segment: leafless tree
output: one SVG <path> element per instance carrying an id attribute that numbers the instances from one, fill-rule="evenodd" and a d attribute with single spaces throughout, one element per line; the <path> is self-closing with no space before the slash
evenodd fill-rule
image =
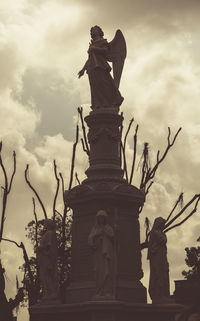
<path id="1" fill-rule="evenodd" d="M 86 132 L 85 123 L 83 116 L 83 109 L 82 107 L 78 107 L 78 113 L 80 117 L 81 121 L 82 130 L 83 136 L 83 138 L 81 138 L 81 142 L 83 150 L 87 155 L 88 157 L 90 153 L 89 146 L 89 145 Z"/>
<path id="2" fill-rule="evenodd" d="M 11 176 L 10 181 L 9 181 L 7 172 L 2 158 L 2 142 L 0 142 L 0 166 L 2 170 L 4 179 L 4 185 L 1 186 L 1 188 L 3 192 L 2 209 L 1 216 L 0 235 L 0 243 L 3 235 L 4 225 L 6 217 L 6 209 L 8 197 L 9 193 L 10 194 L 14 178 L 16 171 L 16 154 L 14 150 L 13 153 L 13 171 Z"/>
<path id="3" fill-rule="evenodd" d="M 61 267 L 60 274 L 60 285 L 64 284 L 66 276 L 65 275 L 65 259 L 66 243 L 68 246 L 70 241 L 71 235 L 71 217 L 68 217 L 68 214 L 70 211 L 69 205 L 66 196 L 66 190 L 62 173 L 57 171 L 57 165 L 55 159 L 53 162 L 54 175 L 56 180 L 56 189 L 53 202 L 53 213 L 52 217 L 54 221 L 57 215 L 59 216 L 62 222 L 61 229 L 61 243 L 59 251 L 60 251 L 60 263 Z M 71 190 L 73 182 L 75 164 L 76 150 L 79 139 L 79 127 L 77 124 L 76 129 L 76 134 L 75 141 L 73 147 L 71 165 L 69 183 L 68 187 L 68 191 Z M 43 211 L 44 217 L 46 220 L 48 217 L 47 212 L 39 194 L 33 186 L 29 178 L 29 165 L 26 166 L 25 173 L 25 180 L 29 187 L 33 192 L 35 196 Z M 36 212 L 36 207 L 35 200 L 33 197 L 33 209 L 35 221 L 35 225 L 36 229 L 35 232 L 35 242 L 38 243 L 38 233 L 37 228 L 38 222 Z M 59 192 L 60 190 L 62 198 L 63 204 L 63 208 L 62 213 L 56 209 L 56 205 Z M 68 225 L 68 233 L 66 236 L 66 227 Z M 78 182 L 78 176 L 75 172 L 75 176 Z M 82 111 L 80 110 L 81 118 L 82 116 Z M 36 267 L 36 268 L 38 272 L 38 268 Z"/>
<path id="4" fill-rule="evenodd" d="M 181 193 L 175 203 L 175 204 L 166 219 L 164 232 L 166 233 L 175 228 L 176 228 L 184 223 L 192 216 L 196 213 L 199 201 L 200 201 L 200 194 L 195 195 L 187 202 L 185 206 L 182 206 L 183 200 L 183 193 Z M 141 245 L 141 249 L 143 249 L 148 248 L 148 244 L 150 233 L 150 223 L 148 218 L 146 218 L 145 225 L 146 225 L 145 240 Z M 178 205 L 179 204 L 181 205 L 181 209 L 177 214 L 172 217 L 174 212 Z M 188 209 L 189 213 L 183 217 L 184 214 Z"/>
<path id="5" fill-rule="evenodd" d="M 19 246 L 16 242 L 3 238 L 4 229 L 4 225 L 6 217 L 6 211 L 7 207 L 8 197 L 11 191 L 15 174 L 16 174 L 16 154 L 14 150 L 13 153 L 13 170 L 11 175 L 10 180 L 9 180 L 7 172 L 2 156 L 2 147 L 3 145 L 1 141 L 0 144 L 0 167 L 2 171 L 4 181 L 4 185 L 1 186 L 1 190 L 3 191 L 2 202 L 1 218 L 0 227 L 0 246 L 2 241 L 6 241 L 15 243 L 19 248 Z M 6 269 L 6 267 L 2 267 L 1 260 L 1 256 L 0 259 L 0 280 L 1 278 L 0 286 L 1 300 L 0 305 L 3 304 L 3 307 L 6 303 L 8 309 L 5 311 L 6 315 L 3 316 L 7 319 L 7 312 L 11 315 L 13 308 L 17 307 L 17 306 L 23 299 L 23 292 L 22 288 L 17 288 L 18 291 L 16 296 L 15 299 L 8 302 L 4 293 L 4 272 Z M 23 248 L 24 254 L 25 256 L 26 251 L 24 246 L 22 242 L 20 248 Z M 5 314 L 4 313 L 4 308 L 3 308 L 3 312 L 0 307 L 1 313 Z"/>

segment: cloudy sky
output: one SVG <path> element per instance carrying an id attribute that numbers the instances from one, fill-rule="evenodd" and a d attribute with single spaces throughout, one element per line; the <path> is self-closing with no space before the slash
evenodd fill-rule
<path id="1" fill-rule="evenodd" d="M 151 221 L 157 216 L 167 216 L 180 192 L 185 192 L 185 203 L 195 194 L 200 192 L 200 184 L 198 180 L 200 152 L 200 54 L 199 24 L 200 6 L 199 0 L 111 0 L 94 1 L 86 0 L 75 1 L 61 0 L 0 0 L 0 138 L 3 142 L 3 157 L 8 173 L 12 173 L 12 150 L 17 152 L 17 172 L 7 208 L 4 236 L 19 241 L 25 241 L 31 254 L 31 246 L 26 240 L 24 227 L 33 218 L 32 209 L 32 195 L 26 186 L 24 180 L 24 171 L 26 164 L 30 164 L 30 179 L 39 192 L 51 217 L 53 197 L 56 188 L 52 168 L 52 161 L 56 158 L 59 169 L 63 173 L 67 186 L 71 157 L 72 147 L 75 134 L 75 127 L 78 121 L 76 108 L 82 104 L 85 114 L 89 113 L 90 97 L 87 76 L 77 80 L 77 74 L 87 58 L 87 50 L 90 39 L 89 32 L 90 27 L 97 24 L 102 27 L 108 41 L 112 40 L 116 30 L 121 29 L 126 39 L 128 52 L 122 77 L 120 90 L 125 99 L 121 109 L 124 113 L 126 127 L 131 117 L 135 118 L 134 126 L 139 123 L 138 144 L 138 163 L 141 155 L 142 145 L 147 140 L 150 144 L 151 162 L 154 163 L 155 151 L 164 149 L 166 145 L 167 127 L 171 127 L 174 134 L 180 126 L 182 130 L 173 149 L 159 171 L 140 218 L 142 239 L 143 235 L 144 218 L 148 215 Z M 171 291 L 173 292 L 173 280 L 182 278 L 181 272 L 185 267 L 184 259 L 185 255 L 184 248 L 188 246 L 197 245 L 196 240 L 200 233 L 199 212 L 183 226 L 168 234 L 168 250 L 171 278 Z M 7 269 L 7 295 L 14 295 L 16 272 L 22 278 L 17 269 L 22 261 L 21 253 L 14 246 L 6 244 L 2 249 L 3 263 Z M 89 163 L 79 147 L 76 164 L 76 168 L 82 180 Z M 143 284 L 148 287 L 148 268 L 145 251 L 143 257 L 143 266 L 145 273 Z M 127 152 L 130 159 L 132 141 L 130 136 Z M 21 310 L 20 321 L 27 321 L 27 315 Z M 39 206 L 37 206 L 38 216 L 43 218 Z M 134 183 L 136 186 L 138 181 L 136 176 Z"/>

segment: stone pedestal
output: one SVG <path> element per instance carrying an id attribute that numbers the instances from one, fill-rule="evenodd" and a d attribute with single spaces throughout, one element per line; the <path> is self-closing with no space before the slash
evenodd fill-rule
<path id="1" fill-rule="evenodd" d="M 66 292 L 66 304 L 52 305 L 36 305 L 30 308 L 31 321 L 129 321 L 174 321 L 174 315 L 180 311 L 181 306 L 173 304 L 157 305 L 146 304 L 146 290 L 140 280 L 143 275 L 141 264 L 139 213 L 139 209 L 143 204 L 145 200 L 144 194 L 135 187 L 127 183 L 123 178 L 123 172 L 120 165 L 120 147 L 121 139 L 120 128 L 123 118 L 114 110 L 101 110 L 90 113 L 85 119 L 89 128 L 88 136 L 90 147 L 90 165 L 86 172 L 87 178 L 82 183 L 66 193 L 66 200 L 73 211 L 72 246 L 72 261 L 71 282 Z M 96 286 L 95 281 L 92 249 L 88 246 L 88 237 L 95 222 L 96 213 L 100 210 L 107 211 L 109 224 L 114 232 L 113 246 L 114 250 L 114 261 L 112 274 L 112 297 L 101 297 L 97 299 L 95 295 Z"/>
<path id="2" fill-rule="evenodd" d="M 101 182 L 91 185 L 83 184 L 73 191 L 75 194 L 73 198 L 71 193 L 71 206 L 73 209 L 72 254 L 72 278 L 70 287 L 67 290 L 67 295 L 66 302 L 78 302 L 90 300 L 93 296 L 95 291 L 93 264 L 93 254 L 88 244 L 88 236 L 94 223 L 96 214 L 99 209 L 105 209 L 109 216 L 109 222 L 113 227 L 115 235 L 114 245 L 115 257 L 115 261 L 113 273 L 114 277 L 113 290 L 115 299 L 136 302 L 146 302 L 146 291 L 140 281 L 143 275 L 141 264 L 140 241 L 138 215 L 138 209 L 143 199 L 143 195 L 135 188 L 129 185 L 117 183 Z"/>
<path id="3" fill-rule="evenodd" d="M 88 138 L 90 146 L 90 166 L 86 172 L 88 178 L 80 185 L 72 189 L 67 195 L 67 200 L 73 210 L 72 251 L 72 277 L 70 286 L 67 290 L 66 297 L 66 303 L 82 302 L 90 300 L 94 297 L 95 291 L 94 271 L 92 258 L 93 254 L 88 244 L 88 237 L 95 220 L 96 213 L 102 209 L 107 212 L 109 219 L 109 223 L 112 227 L 114 231 L 114 254 L 115 256 L 113 274 L 113 299 L 121 300 L 131 302 L 146 302 L 146 290 L 143 286 L 140 281 L 143 275 L 141 264 L 140 237 L 140 231 L 138 218 L 139 208 L 144 203 L 144 196 L 142 192 L 135 187 L 127 183 L 123 178 L 123 172 L 120 166 L 120 145 L 121 141 L 120 128 L 123 118 L 111 110 L 106 111 L 93 112 L 85 118 L 89 128 Z"/>
<path id="4" fill-rule="evenodd" d="M 178 303 L 186 305 L 190 305 L 199 302 L 200 285 L 198 281 L 196 280 L 175 280 L 175 285 L 174 298 L 177 303 Z"/>
<path id="5" fill-rule="evenodd" d="M 75 304 L 66 304 L 55 306 L 43 306 L 42 308 L 39 306 L 35 306 L 30 309 L 31 319 L 30 321 L 67 321 L 65 320 L 74 321 L 175 321 L 175 315 L 179 313 L 183 308 L 183 306 L 176 304 L 170 305 L 153 304 L 155 305 L 147 304 L 134 304 L 117 301 L 107 302 L 109 301 L 101 302 L 89 302 Z"/>

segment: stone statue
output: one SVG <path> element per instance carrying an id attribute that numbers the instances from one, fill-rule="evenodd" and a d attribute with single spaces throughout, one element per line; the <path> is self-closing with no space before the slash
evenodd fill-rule
<path id="1" fill-rule="evenodd" d="M 101 108 L 115 108 L 118 110 L 120 105 L 123 101 L 123 98 L 118 90 L 121 76 L 126 55 L 126 45 L 125 40 L 121 31 L 117 29 L 114 39 L 109 43 L 103 38 L 104 34 L 102 30 L 99 26 L 92 27 L 90 32 L 91 36 L 91 42 L 89 46 L 88 53 L 88 59 L 85 64 L 83 68 L 78 73 L 79 78 L 84 75 L 85 70 L 88 74 L 91 92 L 91 108 L 94 110 Z M 110 74 L 111 68 L 107 61 L 111 61 L 113 65 L 113 73 L 114 79 Z"/>
<path id="2" fill-rule="evenodd" d="M 155 219 L 152 230 L 151 229 L 148 247 L 148 258 L 150 262 L 150 272 L 149 293 L 153 303 L 169 303 L 170 299 L 169 284 L 169 265 L 167 259 L 167 239 L 166 235 L 163 231 L 165 227 L 165 218 L 159 217 Z"/>
<path id="3" fill-rule="evenodd" d="M 43 296 L 41 301 L 55 301 L 58 297 L 58 286 L 57 263 L 57 246 L 56 229 L 56 225 L 54 221 L 50 219 L 46 219 L 44 223 L 44 233 L 41 239 L 40 244 L 37 249 L 37 257 L 39 269 L 39 273 Z"/>
<path id="4" fill-rule="evenodd" d="M 114 232 L 112 227 L 108 223 L 108 217 L 107 213 L 103 210 L 98 210 L 96 217 L 96 222 L 91 231 L 88 238 L 88 243 L 92 248 L 94 252 L 94 268 L 96 283 L 96 293 L 94 299 L 111 299 L 113 294 L 113 281 L 114 259 Z"/>

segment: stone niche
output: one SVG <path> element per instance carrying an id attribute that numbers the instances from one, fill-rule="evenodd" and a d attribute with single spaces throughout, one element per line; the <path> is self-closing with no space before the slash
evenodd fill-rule
<path id="1" fill-rule="evenodd" d="M 140 231 L 138 217 L 139 208 L 144 200 L 144 195 L 136 188 L 125 183 L 113 183 L 109 182 L 99 182 L 91 186 L 86 184 L 81 185 L 76 188 L 68 195 L 73 212 L 72 247 L 72 275 L 71 284 L 66 293 L 66 302 L 81 302 L 91 300 L 95 291 L 95 287 L 93 265 L 93 254 L 88 244 L 88 237 L 91 229 L 94 224 L 97 211 L 101 209 L 107 211 L 109 223 L 112 227 L 114 231 L 114 248 L 115 254 L 113 274 L 113 291 L 114 295 L 113 299 L 131 302 L 146 302 L 146 290 L 140 281 L 143 275 L 141 264 L 140 237 Z"/>

